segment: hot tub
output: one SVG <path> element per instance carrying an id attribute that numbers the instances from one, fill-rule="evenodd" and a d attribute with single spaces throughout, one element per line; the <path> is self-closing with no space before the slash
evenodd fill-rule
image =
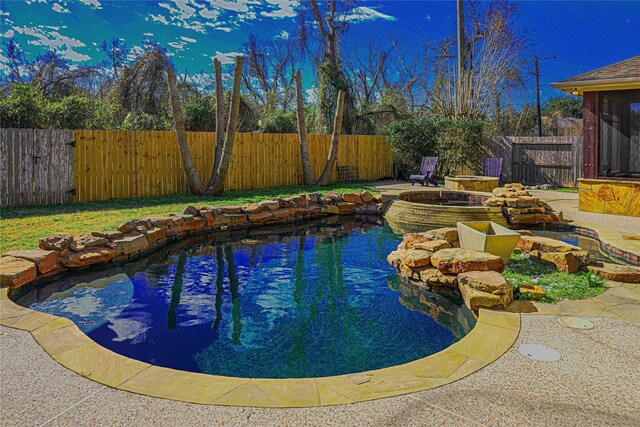
<path id="1" fill-rule="evenodd" d="M 385 217 L 395 232 L 409 232 L 444 226 L 455 226 L 458 221 L 492 221 L 501 225 L 507 225 L 501 207 L 493 207 L 485 206 L 481 203 L 492 195 L 485 193 L 444 190 L 425 190 L 421 191 L 409 191 L 401 192 L 389 205 Z"/>

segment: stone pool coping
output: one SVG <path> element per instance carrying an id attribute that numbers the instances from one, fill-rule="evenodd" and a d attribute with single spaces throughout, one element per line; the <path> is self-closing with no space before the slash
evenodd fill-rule
<path id="1" fill-rule="evenodd" d="M 391 367 L 358 373 L 316 378 L 270 379 L 226 377 L 177 370 L 156 366 L 120 355 L 99 345 L 82 332 L 71 320 L 21 307 L 8 298 L 8 288 L 1 288 L 0 293 L 0 325 L 30 332 L 38 344 L 55 360 L 63 366 L 87 378 L 113 388 L 143 395 L 192 403 L 237 406 L 286 408 L 327 406 L 360 402 L 427 390 L 459 380 L 483 368 L 498 359 L 515 343 L 520 331 L 520 314 L 480 309 L 476 326 L 463 338 L 442 351 L 419 360 Z"/>

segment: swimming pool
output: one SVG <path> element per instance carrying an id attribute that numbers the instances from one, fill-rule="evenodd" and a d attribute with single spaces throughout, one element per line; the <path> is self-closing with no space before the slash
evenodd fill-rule
<path id="1" fill-rule="evenodd" d="M 47 283 L 26 288 L 13 298 L 20 305 L 71 319 L 91 338 L 103 346 L 127 357 L 170 368 L 220 375 L 259 378 L 290 378 L 317 377 L 373 370 L 417 360 L 442 350 L 463 337 L 475 324 L 475 318 L 460 301 L 452 301 L 431 293 L 412 294 L 404 284 L 398 282 L 395 270 L 387 264 L 386 257 L 402 239 L 386 225 L 336 218 L 332 221 L 313 221 L 300 225 L 204 236 L 175 244 L 135 262 L 74 273 Z"/>

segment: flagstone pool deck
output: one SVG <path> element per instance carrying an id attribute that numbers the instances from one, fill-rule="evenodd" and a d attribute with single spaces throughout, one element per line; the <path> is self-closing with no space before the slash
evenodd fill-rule
<path id="1" fill-rule="evenodd" d="M 0 338 L 0 417 L 4 426 L 23 425 L 307 425 L 400 425 L 404 426 L 481 425 L 640 425 L 640 372 L 637 368 L 640 351 L 640 285 L 607 281 L 608 290 L 597 298 L 581 301 L 566 301 L 555 305 L 531 303 L 513 309 L 524 314 L 502 313 L 483 311 L 477 327 L 463 340 L 446 350 L 439 361 L 436 355 L 399 367 L 387 368 L 387 374 L 342 376 L 323 381 L 314 380 L 315 390 L 307 384 L 310 380 L 292 380 L 301 387 L 283 388 L 272 380 L 246 380 L 241 384 L 203 382 L 200 374 L 169 376 L 167 370 L 118 356 L 114 358 L 85 336 L 69 332 L 74 326 L 68 321 L 40 313 L 25 312 L 6 299 L 6 290 L 2 290 Z M 217 397 L 212 404 L 189 403 L 150 396 L 161 390 L 173 390 L 174 395 L 164 397 L 179 399 L 193 387 L 204 387 Z M 556 362 L 541 362 L 528 359 L 518 352 L 520 344 L 542 344 L 558 350 L 562 357 Z M 275 408 L 219 406 L 252 401 L 258 406 L 292 406 L 291 401 L 309 399 L 309 394 L 323 406 L 307 408 Z M 588 330 L 572 329 L 558 321 L 559 316 L 579 316 L 591 320 L 596 327 Z M 608 232 L 622 234 L 635 233 L 634 225 L 613 219 L 606 224 L 599 217 L 612 215 L 596 214 L 598 226 L 612 225 Z M 418 371 L 424 380 L 419 384 L 404 381 L 415 378 Z M 556 196 L 560 200 L 571 206 L 571 197 Z M 92 381 L 84 376 L 91 376 L 101 382 Z"/>

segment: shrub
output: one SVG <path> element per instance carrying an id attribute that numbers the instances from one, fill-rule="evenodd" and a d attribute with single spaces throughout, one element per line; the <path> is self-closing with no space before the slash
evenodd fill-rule
<path id="1" fill-rule="evenodd" d="M 427 156 L 439 156 L 438 171 L 440 176 L 454 173 L 464 167 L 477 171 L 483 152 L 483 146 L 485 122 L 479 120 L 465 119 L 450 119 L 434 117 L 420 117 L 393 122 L 385 129 L 388 141 L 391 145 L 395 160 L 400 172 L 406 174 L 410 171 L 419 169 L 422 157 Z"/>
<path id="2" fill-rule="evenodd" d="M 297 124 L 296 113 L 292 111 L 292 112 L 285 113 L 278 111 L 265 117 L 261 122 L 261 130 L 265 133 L 297 133 Z"/>
<path id="3" fill-rule="evenodd" d="M 204 131 L 211 132 L 215 131 L 215 118 L 216 113 L 215 108 L 215 95 L 209 95 L 191 94 L 183 105 L 184 117 L 186 130 L 193 131 Z"/>
<path id="4" fill-rule="evenodd" d="M 0 99 L 0 125 L 5 128 L 39 128 L 41 124 L 43 110 L 41 93 L 34 88 L 27 85 L 19 84 L 12 85 L 9 95 Z"/>
<path id="5" fill-rule="evenodd" d="M 87 97 L 82 95 L 71 95 L 61 99 L 60 101 L 47 103 L 44 108 L 45 124 L 46 128 L 59 129 L 87 129 L 91 127 L 91 123 L 95 112 L 94 109 L 93 101 Z"/>

